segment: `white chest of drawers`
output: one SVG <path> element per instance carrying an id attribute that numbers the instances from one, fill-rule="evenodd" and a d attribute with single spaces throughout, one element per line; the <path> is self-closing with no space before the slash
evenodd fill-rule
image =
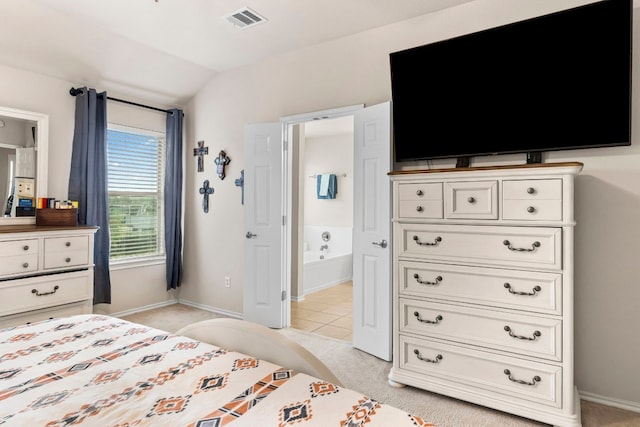
<path id="1" fill-rule="evenodd" d="M 409 385 L 547 423 L 562 426 L 581 426 L 579 397 L 574 385 L 573 314 L 573 209 L 574 177 L 583 169 L 580 163 L 549 164 L 425 171 L 393 172 L 394 272 L 393 366 L 388 381 L 395 386 Z"/>
<path id="2" fill-rule="evenodd" d="M 0 226 L 0 328 L 13 326 L 66 315 L 91 313 L 93 306 L 93 244 L 96 227 L 49 227 L 30 225 Z"/>

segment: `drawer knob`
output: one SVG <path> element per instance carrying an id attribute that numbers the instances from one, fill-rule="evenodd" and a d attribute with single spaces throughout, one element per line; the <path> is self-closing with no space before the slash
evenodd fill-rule
<path id="1" fill-rule="evenodd" d="M 430 363 L 439 363 L 443 358 L 442 354 L 438 354 L 435 358 L 436 359 L 430 359 L 422 356 L 419 351 L 418 349 L 414 349 L 414 353 L 419 360 Z"/>
<path id="2" fill-rule="evenodd" d="M 437 285 L 444 279 L 440 276 L 437 276 L 434 282 L 427 281 L 421 280 L 419 274 L 415 273 L 413 276 L 416 281 L 420 284 L 427 285 Z"/>
<path id="3" fill-rule="evenodd" d="M 23 268 L 27 268 L 29 267 L 29 263 L 27 262 L 26 262 L 22 264 Z"/>
<path id="4" fill-rule="evenodd" d="M 514 291 L 509 283 L 504 283 L 504 287 L 512 294 L 517 295 L 532 296 L 536 295 L 536 293 L 541 291 L 541 287 L 539 286 L 535 286 L 532 290 L 532 292 L 528 292 Z"/>
<path id="5" fill-rule="evenodd" d="M 531 382 L 524 381 L 522 380 L 516 379 L 512 376 L 510 371 L 509 369 L 505 369 L 503 374 L 507 375 L 509 380 L 516 383 L 520 384 L 533 386 L 537 384 L 535 383 L 541 382 L 541 378 L 538 376 L 534 376 Z"/>
<path id="6" fill-rule="evenodd" d="M 417 206 L 416 209 L 417 212 L 421 212 L 425 209 L 421 206 Z"/>
<path id="7" fill-rule="evenodd" d="M 526 252 L 532 252 L 536 250 L 536 249 L 542 245 L 539 241 L 534 241 L 531 248 L 517 248 L 512 246 L 509 240 L 503 240 L 503 245 L 507 246 L 509 250 L 513 251 Z"/>
<path id="8" fill-rule="evenodd" d="M 37 296 L 44 296 L 56 293 L 56 292 L 59 288 L 59 286 L 57 285 L 55 285 L 52 291 L 40 293 L 37 289 L 32 289 L 32 291 L 31 292 Z"/>
<path id="9" fill-rule="evenodd" d="M 476 202 L 476 199 L 473 197 L 468 197 L 467 202 L 468 200 L 468 203 L 472 204 Z"/>
<path id="10" fill-rule="evenodd" d="M 30 250 L 29 249 L 29 247 L 30 246 L 27 245 L 23 246 L 23 250 L 26 251 Z"/>
<path id="11" fill-rule="evenodd" d="M 536 191 L 533 187 L 529 187 L 528 189 L 527 187 L 527 192 L 528 194 L 532 194 L 536 193 Z"/>
<path id="12" fill-rule="evenodd" d="M 508 332 L 509 336 L 513 337 L 512 338 L 524 340 L 534 341 L 541 336 L 541 332 L 537 330 L 533 332 L 533 336 L 531 337 L 530 337 L 519 335 L 514 334 L 510 327 L 508 326 L 504 326 L 504 330 Z"/>
<path id="13" fill-rule="evenodd" d="M 68 240 L 65 244 L 66 247 L 70 247 L 71 246 L 71 242 L 69 241 Z"/>
<path id="14" fill-rule="evenodd" d="M 64 260 L 68 263 L 72 262 L 71 261 L 71 258 L 69 257 L 68 257 Z"/>
<path id="15" fill-rule="evenodd" d="M 419 312 L 415 311 L 413 314 L 419 322 L 423 323 L 432 324 L 439 324 L 443 319 L 442 315 L 437 315 L 435 319 L 436 320 L 432 320 L 422 319 Z"/>
<path id="16" fill-rule="evenodd" d="M 532 213 L 534 213 L 536 211 L 535 207 L 531 206 L 530 205 L 527 209 L 527 212 Z"/>
<path id="17" fill-rule="evenodd" d="M 424 194 L 422 190 L 418 189 L 416 192 L 417 197 L 418 196 L 422 196 Z"/>
<path id="18" fill-rule="evenodd" d="M 427 242 L 421 242 L 418 236 L 416 235 L 415 235 L 411 238 L 415 241 L 417 245 L 424 246 L 437 246 L 442 240 L 443 239 L 439 236 L 435 238 L 433 243 Z"/>

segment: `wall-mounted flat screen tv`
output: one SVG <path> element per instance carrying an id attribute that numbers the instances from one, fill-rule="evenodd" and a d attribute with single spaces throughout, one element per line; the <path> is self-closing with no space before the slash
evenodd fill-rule
<path id="1" fill-rule="evenodd" d="M 507 153 L 526 153 L 595 147 L 629 145 L 631 140 L 631 92 L 632 0 L 605 0 L 397 52 L 390 54 L 394 146 L 395 158 L 397 162 L 443 158 L 456 158 Z"/>

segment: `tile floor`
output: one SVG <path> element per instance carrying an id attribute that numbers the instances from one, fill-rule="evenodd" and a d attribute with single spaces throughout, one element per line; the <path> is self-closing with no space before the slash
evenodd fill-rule
<path id="1" fill-rule="evenodd" d="M 352 282 L 349 281 L 305 296 L 304 301 L 291 301 L 291 328 L 302 330 L 345 341 L 352 341 L 352 324 L 353 320 L 352 311 L 353 300 L 352 295 Z"/>

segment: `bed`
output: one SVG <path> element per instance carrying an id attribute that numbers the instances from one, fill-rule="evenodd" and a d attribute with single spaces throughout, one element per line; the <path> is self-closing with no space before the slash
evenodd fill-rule
<path id="1" fill-rule="evenodd" d="M 242 353 L 224 349 L 209 343 L 103 315 L 77 315 L 0 330 L 0 426 L 73 426 L 78 425 L 107 427 L 158 426 L 229 426 L 234 427 L 303 426 L 429 426 L 433 425 L 420 418 L 323 379 Z"/>

